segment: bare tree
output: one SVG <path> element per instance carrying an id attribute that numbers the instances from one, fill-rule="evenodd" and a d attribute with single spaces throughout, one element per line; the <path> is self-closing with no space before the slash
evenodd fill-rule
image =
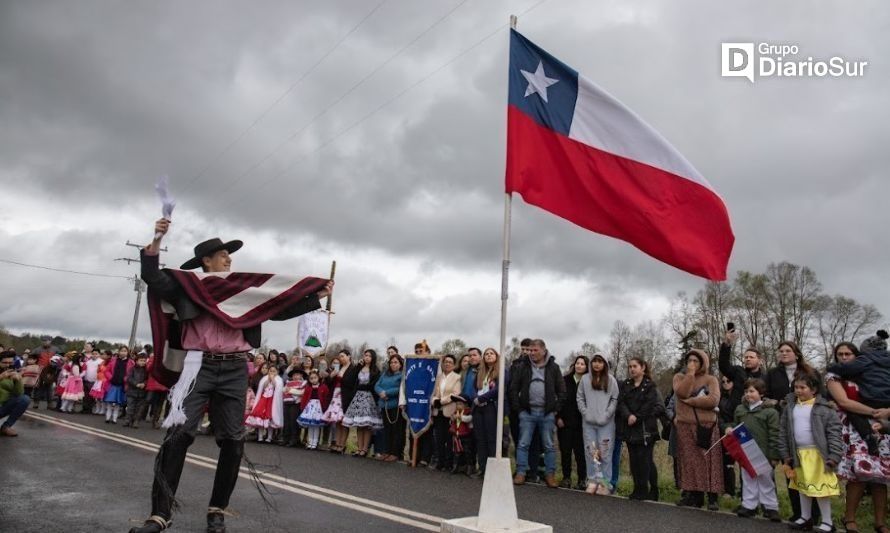
<path id="1" fill-rule="evenodd" d="M 437 353 L 444 354 L 450 354 L 459 357 L 467 352 L 467 344 L 462 340 L 458 338 L 447 339 Z"/>
<path id="2" fill-rule="evenodd" d="M 512 361 L 516 359 L 521 354 L 521 349 L 520 345 L 521 341 L 519 338 L 514 336 L 510 339 L 509 343 L 505 347 L 505 351 L 506 353 L 502 355 L 506 361 Z"/>
<path id="3" fill-rule="evenodd" d="M 616 320 L 610 333 L 609 338 L 609 351 L 613 372 L 617 378 L 619 370 L 622 366 L 622 361 L 626 360 L 629 356 L 629 352 L 631 343 L 631 329 L 627 324 L 620 320 Z"/>
<path id="4" fill-rule="evenodd" d="M 742 351 L 747 347 L 755 347 L 765 351 L 767 346 L 766 336 L 769 325 L 769 317 L 767 289 L 768 280 L 766 275 L 740 271 L 735 278 L 733 290 L 735 312 L 737 316 L 736 326 L 744 341 L 744 346 L 738 346 L 741 350 L 736 354 L 739 359 Z"/>
<path id="5" fill-rule="evenodd" d="M 631 336 L 631 342 L 628 352 L 629 356 L 639 356 L 649 362 L 653 375 L 657 375 L 672 366 L 672 360 L 676 354 L 676 349 L 673 342 L 667 334 L 667 327 L 665 321 L 656 322 L 651 320 L 639 323 L 634 327 Z"/>
<path id="6" fill-rule="evenodd" d="M 685 292 L 680 291 L 671 301 L 669 310 L 664 317 L 664 321 L 671 334 L 674 338 L 677 344 L 681 343 L 696 327 L 696 321 L 695 310 L 693 306 L 690 302 Z"/>
<path id="7" fill-rule="evenodd" d="M 842 341 L 853 341 L 866 334 L 879 325 L 883 318 L 881 314 L 876 307 L 866 304 L 864 305 L 851 298 L 838 295 L 832 297 L 824 296 L 820 299 L 818 311 L 816 317 L 816 328 L 824 363 L 831 359 L 833 347 Z"/>
<path id="8" fill-rule="evenodd" d="M 725 334 L 725 325 L 733 310 L 733 296 L 731 284 L 722 282 L 707 282 L 704 288 L 697 293 L 693 301 L 697 319 L 696 323 L 698 346 L 712 354 L 716 354 L 720 344 Z"/>

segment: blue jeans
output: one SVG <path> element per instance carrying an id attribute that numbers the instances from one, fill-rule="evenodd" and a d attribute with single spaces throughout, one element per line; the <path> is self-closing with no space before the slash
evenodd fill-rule
<path id="1" fill-rule="evenodd" d="M 0 419 L 8 416 L 5 422 L 3 422 L 2 427 L 12 427 L 21 415 L 25 412 L 31 401 L 29 397 L 24 394 L 10 398 L 0 406 Z"/>
<path id="2" fill-rule="evenodd" d="M 619 479 L 620 466 L 622 443 L 621 439 L 615 436 L 613 447 L 611 485 L 613 493 L 615 492 Z"/>
<path id="3" fill-rule="evenodd" d="M 587 479 L 592 482 L 608 482 L 612 487 L 613 453 L 615 434 L 615 428 L 614 419 L 603 426 L 599 426 L 583 422 L 583 434 L 587 464 Z M 591 456 L 594 449 L 599 450 L 599 466 L 594 462 Z"/>
<path id="4" fill-rule="evenodd" d="M 529 411 L 523 411 L 519 412 L 520 430 L 520 439 L 517 454 L 517 473 L 527 474 L 529 469 L 528 461 L 530 445 L 536 429 L 540 432 L 545 458 L 545 468 L 547 474 L 556 474 L 556 453 L 553 441 L 553 436 L 555 428 L 555 413 L 544 413 L 543 409 L 533 409 Z"/>

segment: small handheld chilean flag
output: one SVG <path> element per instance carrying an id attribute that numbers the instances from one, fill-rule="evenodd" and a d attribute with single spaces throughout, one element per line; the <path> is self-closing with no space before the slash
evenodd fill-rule
<path id="1" fill-rule="evenodd" d="M 690 273 L 715 281 L 724 280 L 734 240 L 726 205 L 703 176 L 656 131 L 620 102 L 572 69 L 512 29 L 510 51 L 506 193 L 520 193 L 525 201 L 592 231 L 626 241 L 654 258 Z"/>
<path id="2" fill-rule="evenodd" d="M 732 432 L 724 436 L 723 441 L 723 448 L 752 478 L 761 475 L 770 473 L 773 469 L 763 452 L 754 440 L 750 432 L 743 423 L 735 427 Z"/>

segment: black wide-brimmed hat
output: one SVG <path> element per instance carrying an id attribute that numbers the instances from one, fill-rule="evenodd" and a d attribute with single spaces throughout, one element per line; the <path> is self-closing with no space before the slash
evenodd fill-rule
<path id="1" fill-rule="evenodd" d="M 242 240 L 234 240 L 224 243 L 220 238 L 212 238 L 197 245 L 194 249 L 195 256 L 181 265 L 181 269 L 186 270 L 198 268 L 202 266 L 202 261 L 203 257 L 208 257 L 221 250 L 225 250 L 232 254 L 243 246 Z"/>

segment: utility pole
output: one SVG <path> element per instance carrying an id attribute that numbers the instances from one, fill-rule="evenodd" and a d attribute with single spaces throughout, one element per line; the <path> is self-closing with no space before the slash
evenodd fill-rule
<path id="1" fill-rule="evenodd" d="M 147 287 L 144 282 L 140 279 L 138 275 L 134 275 L 133 279 L 134 283 L 134 290 L 137 294 L 136 303 L 128 346 L 132 353 L 135 349 L 136 339 L 142 296 Z M 141 263 L 141 259 L 125 258 L 118 258 L 114 261 L 125 261 L 129 264 L 134 263 Z M 128 240 L 126 246 L 134 247 L 141 250 L 143 245 L 132 243 Z M 159 250 L 166 252 L 166 247 Z M 164 267 L 163 263 L 159 266 Z"/>
<path id="2" fill-rule="evenodd" d="M 136 336 L 138 324 L 141 303 L 142 295 L 146 288 L 145 284 L 138 276 L 134 275 L 134 289 L 137 293 L 136 304 L 130 336 L 128 345 L 131 352 L 135 351 Z"/>

